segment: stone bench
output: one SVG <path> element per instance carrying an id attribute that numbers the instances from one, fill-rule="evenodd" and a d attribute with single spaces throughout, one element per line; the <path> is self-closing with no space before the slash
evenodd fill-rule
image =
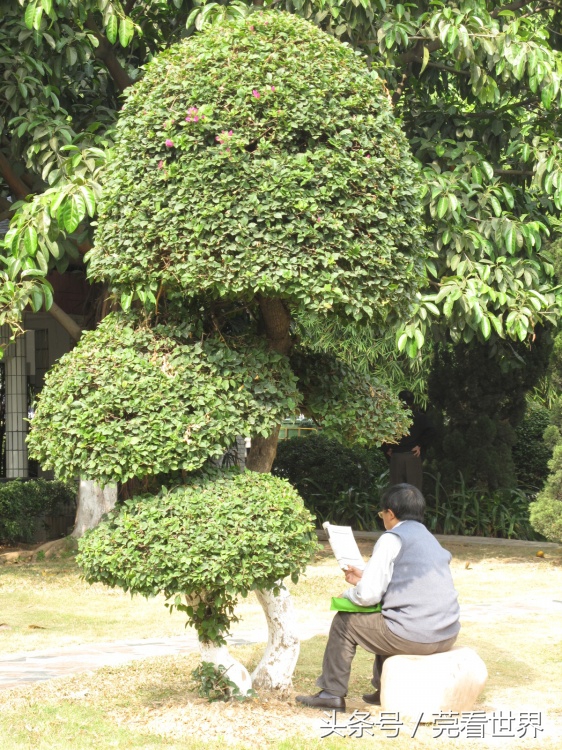
<path id="1" fill-rule="evenodd" d="M 488 674 L 485 664 L 475 651 L 467 647 L 454 647 L 451 651 L 427 656 L 409 655 L 398 655 L 387 658 L 384 664 L 381 679 L 381 711 L 399 712 L 401 720 L 405 717 L 417 720 L 423 712 L 424 720 L 431 721 L 431 714 L 447 711 L 460 712 L 472 710 L 476 700 L 484 688 Z"/>

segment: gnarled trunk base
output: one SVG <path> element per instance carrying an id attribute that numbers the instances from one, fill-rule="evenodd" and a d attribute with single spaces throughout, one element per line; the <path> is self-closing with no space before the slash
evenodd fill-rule
<path id="1" fill-rule="evenodd" d="M 231 656 L 228 650 L 227 646 L 219 646 L 208 643 L 200 643 L 199 644 L 202 661 L 209 662 L 215 665 L 216 667 L 221 666 L 227 670 L 225 675 L 239 688 L 241 695 L 247 695 L 248 691 L 252 688 L 252 681 L 249 673 L 243 665 Z"/>
<path id="2" fill-rule="evenodd" d="M 88 530 L 95 528 L 99 523 L 103 515 L 113 509 L 117 501 L 117 487 L 114 485 L 109 485 L 103 488 L 94 481 L 81 479 L 78 492 L 78 503 L 75 526 L 71 536 L 79 538 Z"/>
<path id="3" fill-rule="evenodd" d="M 256 592 L 259 601 L 264 611 L 268 626 L 268 642 L 262 659 L 251 676 L 255 687 L 260 688 L 277 690 L 283 693 L 288 693 L 292 686 L 292 676 L 299 656 L 300 642 L 297 634 L 296 621 L 292 600 L 288 591 L 283 584 L 279 581 L 280 591 L 276 597 L 271 590 L 261 590 Z"/>

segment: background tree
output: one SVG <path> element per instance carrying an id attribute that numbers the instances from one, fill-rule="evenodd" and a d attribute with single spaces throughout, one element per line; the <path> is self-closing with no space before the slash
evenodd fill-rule
<path id="1" fill-rule="evenodd" d="M 517 469 L 511 453 L 517 439 L 515 427 L 522 419 L 526 408 L 526 395 L 546 371 L 551 347 L 551 337 L 548 331 L 538 327 L 535 341 L 529 346 L 514 341 L 500 352 L 493 351 L 493 344 L 466 347 L 441 344 L 435 347 L 435 357 L 429 381 L 429 397 L 432 420 L 437 432 L 430 451 L 432 467 L 446 489 L 451 489 L 459 479 L 459 471 L 468 486 L 492 491 L 501 488 L 517 487 Z M 526 446 L 522 445 L 520 449 L 524 453 Z"/>
<path id="2" fill-rule="evenodd" d="M 409 319 L 395 338 L 399 350 L 416 359 L 424 342 L 454 343 L 467 367 L 458 376 L 468 375 L 490 350 L 510 357 L 510 346 L 478 351 L 484 341 L 528 340 L 538 321 L 545 325 L 556 321 L 560 308 L 548 243 L 558 235 L 562 183 L 560 153 L 560 9 L 550 0 L 502 2 L 479 0 L 409 5 L 379 0 L 357 3 L 346 0 L 287 0 L 283 7 L 309 19 L 337 37 L 366 52 L 383 77 L 414 152 L 422 165 L 425 187 L 425 221 L 435 255 L 427 261 L 428 281 Z M 80 252 L 87 250 L 100 192 L 98 174 L 119 105 L 119 94 L 140 75 L 143 63 L 164 46 L 223 17 L 247 14 L 252 7 L 242 2 L 206 4 L 177 0 L 172 3 L 51 0 L 3 0 L 0 67 L 0 216 L 12 216 L 14 205 L 7 200 L 34 196 L 21 205 L 13 218 L 1 266 L 0 320 L 17 327 L 28 302 L 35 309 L 52 301 L 45 275 L 50 268 L 84 270 Z M 310 317 L 300 322 L 310 345 L 358 359 L 341 338 L 361 347 L 367 362 L 389 373 L 398 387 L 404 384 L 399 369 L 404 363 L 391 354 L 394 332 L 387 329 L 388 342 L 381 356 L 379 331 L 363 334 L 352 323 L 311 326 Z M 423 395 L 425 375 L 420 357 L 413 373 L 405 373 L 415 391 Z"/>
<path id="3" fill-rule="evenodd" d="M 402 432 L 408 420 L 397 399 L 371 378 L 361 375 L 328 352 L 312 352 L 300 345 L 293 319 L 298 315 L 334 316 L 368 326 L 392 325 L 411 308 L 426 252 L 421 232 L 419 171 L 394 116 L 383 84 L 356 52 L 306 22 L 286 14 L 256 13 L 250 19 L 215 25 L 160 54 L 147 65 L 143 79 L 129 91 L 115 129 L 115 145 L 107 155 L 94 249 L 89 254 L 90 277 L 108 285 L 122 308 L 85 335 L 49 374 L 33 422 L 29 445 L 35 457 L 62 477 L 80 475 L 101 482 L 142 481 L 146 489 L 183 481 L 222 454 L 238 433 L 252 436 L 247 468 L 268 473 L 275 455 L 280 421 L 292 411 L 306 411 L 329 433 L 344 441 L 372 445 Z M 106 573 L 120 545 L 99 552 L 90 577 L 121 584 Z M 266 664 L 259 681 L 275 687 L 287 686 L 294 661 L 284 670 Z M 271 613 L 279 600 L 263 594 L 272 626 L 280 622 L 281 612 Z M 123 545 L 147 554 L 149 546 L 136 539 Z M 280 648 L 289 640 L 271 637 Z"/>
<path id="4" fill-rule="evenodd" d="M 288 0 L 286 8 L 313 20 L 329 32 L 367 52 L 382 74 L 413 148 L 424 167 L 426 222 L 432 233 L 435 258 L 428 261 L 429 284 L 412 319 L 398 336 L 399 348 L 414 354 L 438 322 L 455 342 L 506 336 L 524 340 L 537 322 L 558 314 L 558 302 L 552 291 L 552 264 L 544 243 L 557 232 L 561 196 L 560 125 L 556 115 L 560 100 L 559 8 L 549 1 L 499 3 L 488 0 L 408 5 L 373 1 L 363 4 L 333 0 L 303 4 Z M 249 11 L 243 3 L 221 4 L 131 2 L 127 4 L 97 0 L 83 3 L 43 0 L 4 1 L 0 100 L 3 130 L 1 171 L 5 185 L 17 199 L 37 189 L 40 194 L 20 210 L 8 238 L 8 277 L 21 282 L 21 271 L 42 273 L 57 261 L 62 268 L 72 257 L 72 243 L 64 243 L 96 210 L 96 155 L 87 148 L 106 145 L 108 127 L 113 123 L 120 93 L 139 75 L 139 67 L 156 51 L 190 29 L 222 17 Z M 16 315 L 26 290 L 13 290 Z"/>

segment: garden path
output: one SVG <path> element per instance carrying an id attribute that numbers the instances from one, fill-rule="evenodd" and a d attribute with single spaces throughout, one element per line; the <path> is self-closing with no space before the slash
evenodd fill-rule
<path id="1" fill-rule="evenodd" d="M 56 650 L 0 654 L 0 690 L 82 672 L 92 671 L 103 666 L 117 666 L 137 659 L 194 652 L 198 650 L 197 636 L 192 635 L 185 636 L 126 640 L 104 643 L 93 643 Z M 505 618 L 507 614 L 520 614 L 524 611 L 536 613 L 539 606 L 543 615 L 548 611 L 559 617 L 562 612 L 562 600 L 535 601 L 531 602 L 514 597 L 512 601 L 463 606 L 462 621 L 488 620 Z M 517 548 L 525 547 L 531 550 L 560 550 L 560 545 L 552 543 L 436 535 L 440 542 L 446 547 L 448 543 L 456 546 L 489 545 Z M 265 626 L 261 629 L 247 630 L 234 628 L 232 636 L 227 639 L 231 646 L 265 643 L 267 639 L 267 630 Z M 328 612 L 313 622 L 308 621 L 300 626 L 300 638 L 304 640 L 320 635 L 327 635 L 333 614 Z M 356 537 L 360 542 L 375 541 L 381 532 L 356 532 Z"/>

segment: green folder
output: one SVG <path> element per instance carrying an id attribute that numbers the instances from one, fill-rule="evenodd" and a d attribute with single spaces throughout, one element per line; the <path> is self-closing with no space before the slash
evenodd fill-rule
<path id="1" fill-rule="evenodd" d="M 330 610 L 342 611 L 343 612 L 357 612 L 364 613 L 381 612 L 381 604 L 366 607 L 357 605 L 345 597 L 332 597 Z"/>

